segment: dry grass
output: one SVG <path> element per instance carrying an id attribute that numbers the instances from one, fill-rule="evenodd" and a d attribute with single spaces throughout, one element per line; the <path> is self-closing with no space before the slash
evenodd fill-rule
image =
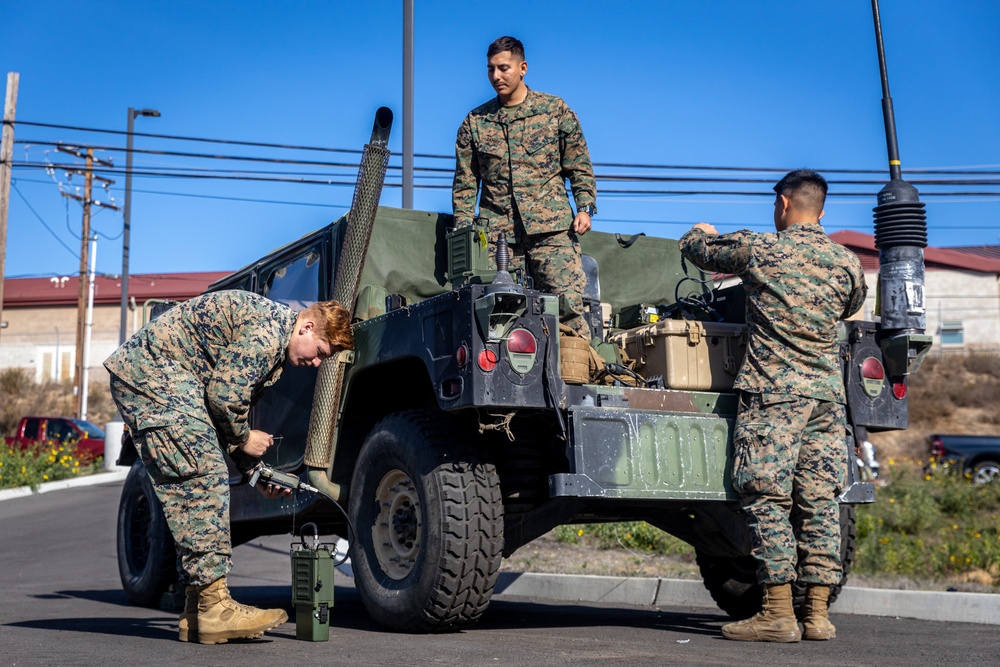
<path id="1" fill-rule="evenodd" d="M 904 431 L 871 434 L 871 440 L 877 447 L 880 460 L 890 458 L 919 461 L 928 455 L 926 437 L 933 433 L 957 433 L 991 435 L 1000 433 L 1000 353 L 971 351 L 937 354 L 928 357 L 909 381 L 909 428 Z"/>

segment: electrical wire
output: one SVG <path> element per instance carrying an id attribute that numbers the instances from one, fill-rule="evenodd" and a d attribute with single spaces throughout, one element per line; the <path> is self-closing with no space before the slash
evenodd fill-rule
<path id="1" fill-rule="evenodd" d="M 44 220 L 27 199 L 20 190 L 15 179 L 11 179 L 11 185 L 15 191 L 27 207 L 35 216 L 43 226 L 57 241 L 61 245 L 78 261 L 81 257 L 70 248 L 65 243 Z"/>

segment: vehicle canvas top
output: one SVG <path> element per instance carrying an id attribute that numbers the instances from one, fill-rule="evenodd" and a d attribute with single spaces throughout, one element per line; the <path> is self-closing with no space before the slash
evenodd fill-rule
<path id="1" fill-rule="evenodd" d="M 448 258 L 446 236 L 453 223 L 452 215 L 386 207 L 379 207 L 360 284 L 381 286 L 390 294 L 400 294 L 411 304 L 450 290 L 451 284 L 447 275 Z M 684 278 L 677 240 L 646 236 L 629 237 L 592 230 L 580 239 L 582 251 L 596 260 L 599 267 L 601 302 L 610 303 L 614 312 L 634 304 L 664 305 L 674 302 L 676 285 Z M 693 282 L 690 287 L 699 293 L 705 290 Z M 702 276 L 698 268 L 691 266 L 692 275 Z"/>

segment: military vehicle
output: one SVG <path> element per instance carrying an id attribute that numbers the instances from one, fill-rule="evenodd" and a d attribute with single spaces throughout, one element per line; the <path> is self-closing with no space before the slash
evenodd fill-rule
<path id="1" fill-rule="evenodd" d="M 529 278 L 506 271 L 506 247 L 489 248 L 480 224 L 454 229 L 451 215 L 376 206 L 386 166 L 387 110 L 383 111 L 364 155 L 350 214 L 269 254 L 209 288 L 250 290 L 300 309 L 312 301 L 336 298 L 354 307 L 356 348 L 315 368 L 289 368 L 251 412 L 251 425 L 281 438 L 264 459 L 273 469 L 298 475 L 346 507 L 349 524 L 337 506 L 318 494 L 300 492 L 291 499 L 264 499 L 232 468 L 232 533 L 237 544 L 261 535 L 292 533 L 307 522 L 348 539 L 356 589 L 374 620 L 390 629 L 413 632 L 456 631 L 476 621 L 488 608 L 502 558 L 561 524 L 643 520 L 693 545 L 706 587 L 722 609 L 737 619 L 755 614 L 761 603 L 747 525 L 730 482 L 736 398 L 731 388 L 745 340 L 740 288 L 716 291 L 708 277 L 684 266 L 674 240 L 639 235 L 629 238 L 594 231 L 581 238 L 588 274 L 586 298 L 591 329 L 599 341 L 616 340 L 641 363 L 632 369 L 612 346 L 593 356 L 587 343 L 560 333 L 557 296 L 533 290 Z M 875 218 L 882 267 L 879 321 L 844 321 L 840 351 L 851 425 L 845 436 L 849 481 L 840 499 L 844 577 L 850 569 L 855 546 L 854 504 L 874 502 L 874 486 L 858 480 L 853 431 L 899 429 L 907 425 L 906 376 L 915 370 L 931 342 L 923 333 L 923 258 L 927 232 L 916 191 L 899 177 L 897 155 L 891 183 L 880 193 Z M 118 523 L 118 556 L 123 586 L 133 603 L 156 605 L 175 579 L 173 546 L 151 487 L 133 447 L 125 446 L 120 463 L 133 465 L 123 490 Z"/>

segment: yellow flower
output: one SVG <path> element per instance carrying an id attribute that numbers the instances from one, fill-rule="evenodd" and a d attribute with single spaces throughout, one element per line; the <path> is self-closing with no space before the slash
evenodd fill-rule
<path id="1" fill-rule="evenodd" d="M 893 458 L 889 458 L 888 461 L 888 463 L 890 466 L 895 465 L 895 462 Z"/>
<path id="2" fill-rule="evenodd" d="M 627 539 L 631 539 L 631 535 L 628 533 L 626 533 L 625 538 Z"/>
<path id="3" fill-rule="evenodd" d="M 43 480 L 48 480 L 49 478 L 50 477 L 46 474 L 47 475 L 43 475 Z"/>
<path id="4" fill-rule="evenodd" d="M 971 559 L 968 557 L 966 557 L 965 560 L 966 563 L 971 563 Z"/>
<path id="5" fill-rule="evenodd" d="M 958 525 L 957 524 L 953 524 L 952 527 L 953 530 L 957 530 L 958 529 Z"/>
<path id="6" fill-rule="evenodd" d="M 890 503 L 894 503 L 895 501 L 895 499 L 894 498 L 890 498 L 889 501 Z"/>
<path id="7" fill-rule="evenodd" d="M 26 466 L 23 466 L 22 464 L 21 471 L 22 474 L 26 474 Z"/>
<path id="8" fill-rule="evenodd" d="M 953 562 L 956 560 L 956 557 L 953 555 L 950 556 L 950 561 Z"/>
<path id="9" fill-rule="evenodd" d="M 582 530 L 584 529 L 578 529 L 577 534 L 578 536 L 582 536 L 584 531 Z"/>
<path id="10" fill-rule="evenodd" d="M 74 463 L 74 467 L 78 467 L 80 465 L 79 461 L 75 461 Z"/>

